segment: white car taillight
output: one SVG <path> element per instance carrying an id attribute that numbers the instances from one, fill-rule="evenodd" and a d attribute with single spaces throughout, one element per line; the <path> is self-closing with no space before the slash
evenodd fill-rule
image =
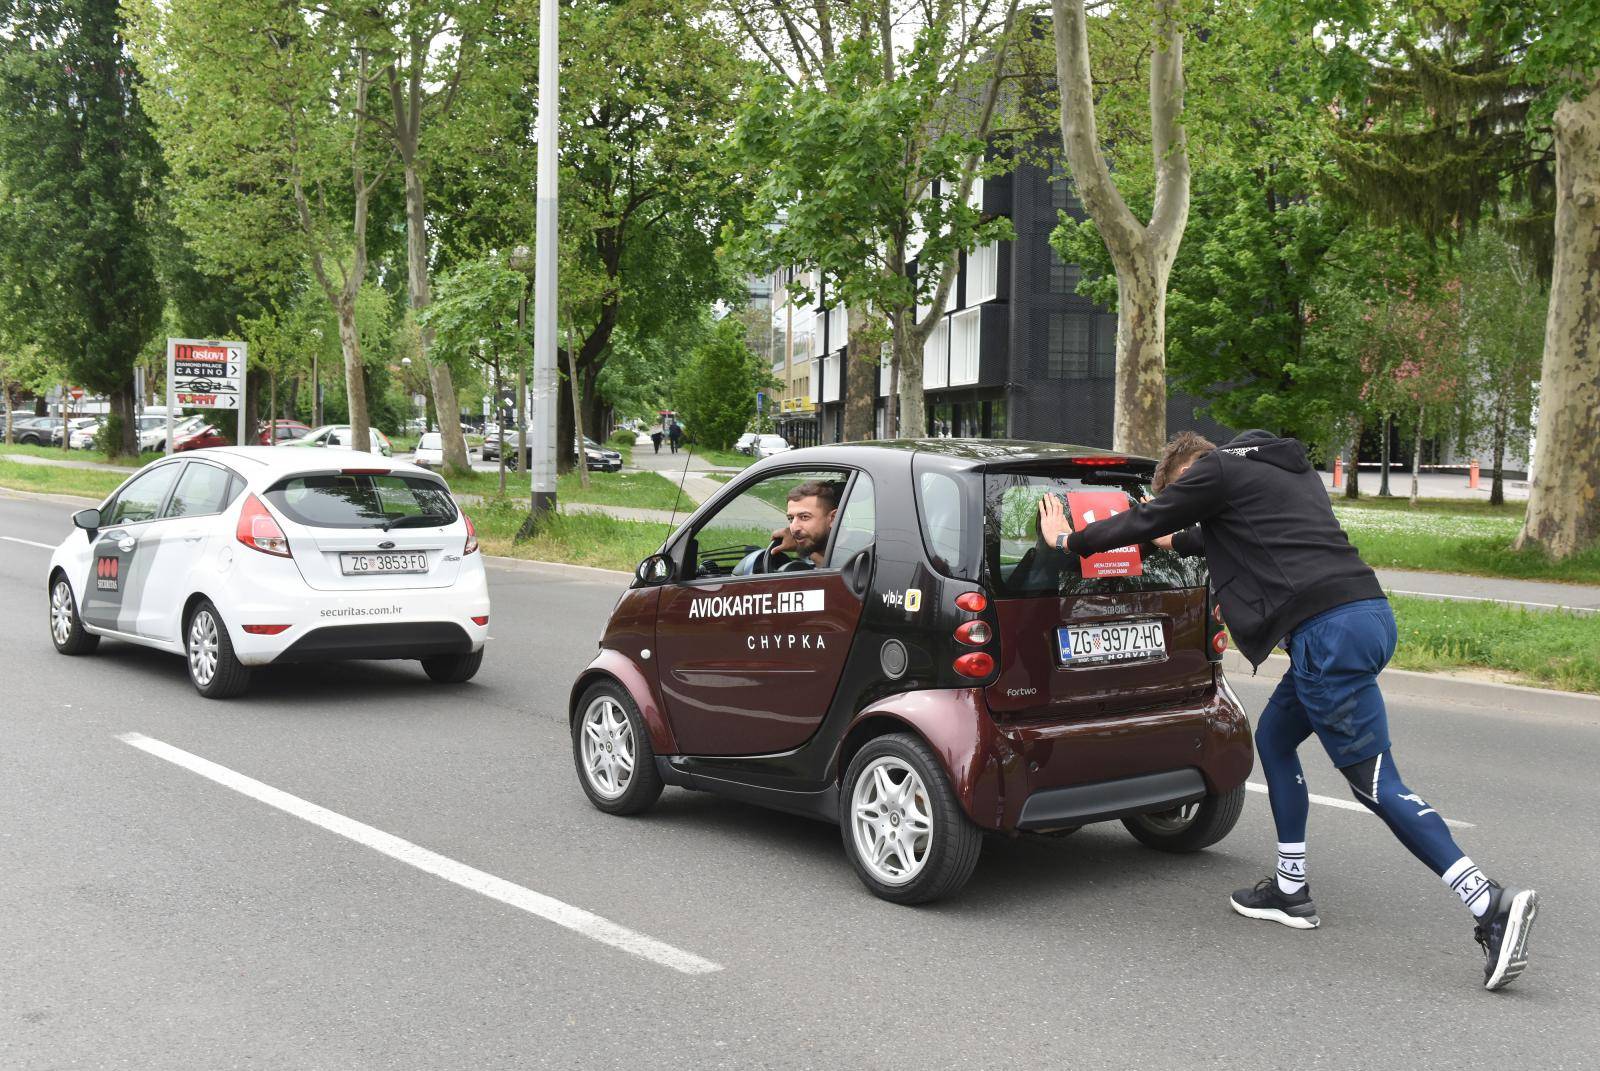
<path id="1" fill-rule="evenodd" d="M 462 512 L 462 517 L 465 523 L 467 531 L 467 536 L 463 554 L 468 555 L 475 553 L 479 550 L 479 543 L 475 531 L 475 527 L 469 516 Z"/>
<path id="2" fill-rule="evenodd" d="M 284 532 L 259 498 L 252 493 L 246 500 L 242 508 L 236 529 L 236 539 L 247 546 L 261 552 L 283 557 L 293 557 Z"/>

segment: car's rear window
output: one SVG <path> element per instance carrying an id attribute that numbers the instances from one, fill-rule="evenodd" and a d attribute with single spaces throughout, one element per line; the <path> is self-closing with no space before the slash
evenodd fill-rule
<path id="1" fill-rule="evenodd" d="M 428 477 L 397 474 L 378 475 L 318 474 L 283 479 L 265 494 L 269 502 L 292 521 L 314 527 L 351 529 L 443 526 L 451 523 L 458 517 L 455 505 L 445 485 Z"/>
<path id="2" fill-rule="evenodd" d="M 985 566 L 997 596 L 1051 596 L 1196 587 L 1206 585 L 1207 575 L 1203 558 L 1184 558 L 1149 544 L 1141 546 L 1142 574 L 1135 577 L 1086 578 L 1081 573 L 1079 556 L 1048 547 L 1039 534 L 1039 503 L 1047 493 L 1061 496 L 1074 491 L 1121 491 L 1130 496 L 1130 503 L 1149 495 L 1148 475 L 1139 469 L 1102 468 L 1074 465 L 1059 471 L 986 472 L 984 478 Z"/>
<path id="3" fill-rule="evenodd" d="M 440 433 L 429 433 L 421 436 L 417 445 L 417 449 L 430 450 L 437 450 L 442 449 L 442 437 Z"/>

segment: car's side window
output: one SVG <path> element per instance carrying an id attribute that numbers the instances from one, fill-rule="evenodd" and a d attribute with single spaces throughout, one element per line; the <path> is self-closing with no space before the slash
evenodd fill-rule
<path id="1" fill-rule="evenodd" d="M 162 515 L 167 518 L 205 516 L 222 512 L 230 500 L 231 473 L 217 466 L 200 462 L 190 462 L 185 468 Z"/>
<path id="2" fill-rule="evenodd" d="M 859 552 L 872 546 L 875 539 L 875 497 L 872 479 L 864 472 L 859 472 L 850 487 L 847 498 L 835 524 L 834 542 L 830 557 L 832 567 L 841 568 Z"/>
<path id="3" fill-rule="evenodd" d="M 143 473 L 122 489 L 105 514 L 101 527 L 110 527 L 153 520 L 158 517 L 182 465 L 178 464 L 164 464 Z"/>
<path id="4" fill-rule="evenodd" d="M 964 533 L 962 493 L 960 486 L 953 477 L 945 473 L 933 471 L 922 473 L 919 482 L 919 496 L 926 541 L 936 563 L 946 572 L 955 576 L 965 559 L 963 539 Z"/>
<path id="5" fill-rule="evenodd" d="M 785 471 L 750 484 L 699 525 L 689 545 L 694 555 L 681 574 L 686 578 L 763 575 L 777 571 L 802 570 L 816 567 L 816 554 L 826 552 L 839 503 L 848 480 L 847 470 L 815 470 Z M 777 555 L 757 554 L 773 546 L 789 527 L 790 495 L 800 492 L 806 501 L 800 526 L 798 545 Z"/>

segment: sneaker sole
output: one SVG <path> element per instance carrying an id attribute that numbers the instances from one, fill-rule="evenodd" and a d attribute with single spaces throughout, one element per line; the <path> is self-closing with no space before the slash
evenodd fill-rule
<path id="1" fill-rule="evenodd" d="M 1319 928 L 1321 919 L 1315 914 L 1307 916 L 1294 916 L 1275 908 L 1250 908 L 1230 899 L 1230 905 L 1235 912 L 1244 917 L 1272 921 L 1291 928 L 1306 930 Z"/>
<path id="2" fill-rule="evenodd" d="M 1492 991 L 1504 987 L 1519 976 L 1528 966 L 1527 941 L 1537 914 L 1537 894 L 1532 889 L 1517 893 L 1513 899 L 1509 914 L 1507 933 L 1502 943 L 1499 959 L 1485 983 L 1486 990 Z"/>

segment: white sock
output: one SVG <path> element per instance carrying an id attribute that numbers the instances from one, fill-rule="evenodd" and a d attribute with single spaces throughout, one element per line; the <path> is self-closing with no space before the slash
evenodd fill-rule
<path id="1" fill-rule="evenodd" d="M 1489 908 L 1492 892 L 1488 879 L 1469 857 L 1464 856 L 1445 872 L 1442 878 L 1459 896 L 1475 917 L 1482 918 Z"/>
<path id="2" fill-rule="evenodd" d="M 1277 842 L 1277 863 L 1276 878 L 1279 891 L 1286 894 L 1295 894 L 1306 886 L 1306 846 L 1304 842 L 1295 843 Z"/>

